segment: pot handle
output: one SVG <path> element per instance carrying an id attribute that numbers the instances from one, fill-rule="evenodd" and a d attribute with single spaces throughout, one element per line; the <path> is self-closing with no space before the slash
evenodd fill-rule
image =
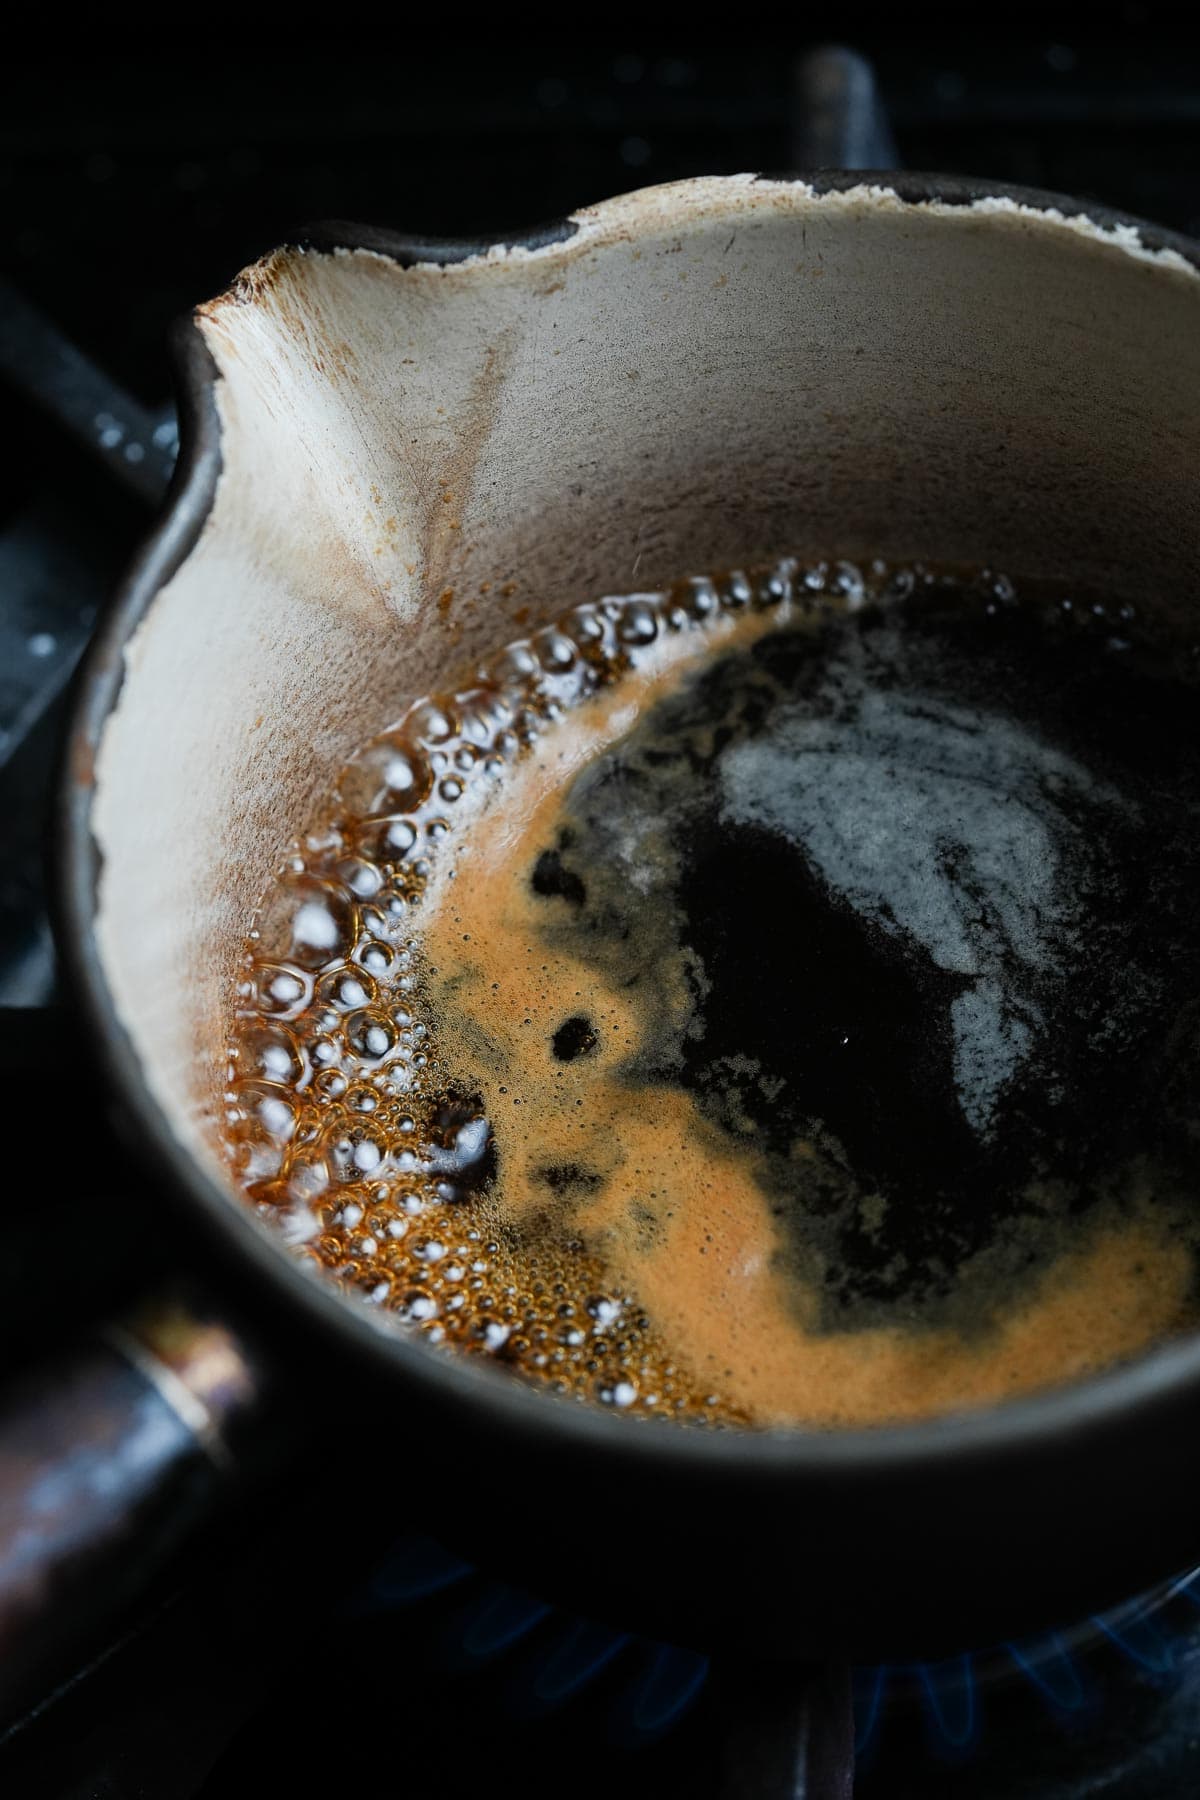
<path id="1" fill-rule="evenodd" d="M 213 1513 L 246 1470 L 249 1434 L 264 1406 L 268 1389 L 260 1361 L 232 1329 L 193 1302 L 172 1296 L 142 1307 L 16 1383 L 0 1398 L 0 1719 L 6 1722 L 47 1693 L 55 1679 L 167 1565 L 184 1538 Z"/>
<path id="2" fill-rule="evenodd" d="M 721 1745 L 720 1800 L 852 1800 L 855 1742 L 849 1668 L 844 1662 L 816 1665 L 748 1659 L 716 1666 L 714 1683 Z"/>

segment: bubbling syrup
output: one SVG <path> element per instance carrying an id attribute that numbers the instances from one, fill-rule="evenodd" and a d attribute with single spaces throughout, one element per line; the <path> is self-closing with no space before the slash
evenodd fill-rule
<path id="1" fill-rule="evenodd" d="M 422 699 L 346 767 L 322 819 L 288 856 L 248 938 L 230 1049 L 224 1140 L 238 1186 L 293 1247 L 361 1300 L 438 1345 L 493 1357 L 525 1377 L 627 1413 L 739 1423 L 871 1424 L 991 1401 L 1107 1366 L 1196 1321 L 1195 1123 L 1188 1078 L 1200 1062 L 1200 928 L 1195 907 L 1200 770 L 1190 663 L 1120 609 L 1015 594 L 1003 577 L 790 561 L 577 608 L 491 659 L 461 691 Z"/>

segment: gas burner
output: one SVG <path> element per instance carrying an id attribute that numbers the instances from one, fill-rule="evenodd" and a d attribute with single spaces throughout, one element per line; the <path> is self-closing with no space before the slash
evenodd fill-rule
<path id="1" fill-rule="evenodd" d="M 1194 1569 L 1141 1597 L 1060 1630 L 930 1663 L 883 1666 L 855 1671 L 855 1702 L 859 1792 L 870 1793 L 872 1776 L 916 1757 L 943 1773 L 941 1780 L 978 1758 L 992 1772 L 1006 1745 L 1038 1743 L 1095 1755 L 1102 1742 L 1113 1755 L 1112 1731 L 1126 1732 L 1134 1714 L 1164 1724 L 1169 1716 L 1190 1735 L 1200 1723 L 1200 1570 Z M 1021 1792 L 1038 1793 L 1033 1772 L 1023 1772 Z M 978 1786 L 979 1794 L 1017 1791 L 997 1786 Z M 1076 1789 L 1047 1786 L 1047 1796 Z"/>
<path id="2" fill-rule="evenodd" d="M 860 1667 L 853 1672 L 858 1795 L 895 1794 L 900 1777 L 911 1783 L 922 1770 L 926 1793 L 962 1791 L 953 1784 L 972 1768 L 972 1794 L 1066 1796 L 1088 1791 L 1072 1782 L 1113 1766 L 1132 1718 L 1152 1728 L 1153 1759 L 1200 1731 L 1200 1568 L 1139 1598 L 1055 1632 L 930 1662 Z M 622 1751 L 646 1747 L 678 1729 L 704 1693 L 712 1674 L 712 1658 L 573 1617 L 518 1589 L 489 1579 L 429 1537 L 414 1536 L 398 1542 L 345 1600 L 350 1617 L 395 1615 L 399 1632 L 410 1609 L 424 1609 L 422 1628 L 436 1664 L 451 1679 L 490 1668 L 504 1688 L 513 1718 L 529 1721 L 574 1705 Z M 1024 1759 L 1035 1742 L 1056 1772 L 1041 1788 Z M 1138 1796 L 1155 1790 L 1135 1785 L 1112 1790 Z M 1135 1783 L 1142 1778 L 1136 1757 L 1124 1774 Z"/>
<path id="3" fill-rule="evenodd" d="M 436 1659 L 447 1671 L 460 1675 L 498 1665 L 519 1648 L 526 1652 L 504 1677 L 516 1716 L 531 1720 L 587 1697 L 604 1677 L 606 1728 L 613 1741 L 626 1750 L 655 1742 L 677 1726 L 700 1696 L 710 1675 L 711 1658 L 698 1652 L 653 1641 L 566 1613 L 519 1589 L 480 1576 L 473 1567 L 428 1537 L 403 1539 L 346 1600 L 350 1616 L 390 1614 L 439 1597 L 443 1615 L 433 1633 Z"/>

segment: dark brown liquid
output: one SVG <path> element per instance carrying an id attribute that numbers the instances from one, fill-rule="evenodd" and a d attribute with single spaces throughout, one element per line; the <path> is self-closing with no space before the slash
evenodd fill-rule
<path id="1" fill-rule="evenodd" d="M 520 1371 L 620 1406 L 764 1421 L 870 1423 L 994 1399 L 1102 1367 L 1194 1322 L 1200 973 L 1200 743 L 1191 656 L 1118 609 L 1014 595 L 1003 581 L 853 572 L 779 569 L 576 613 L 560 630 L 502 653 L 475 690 L 421 708 L 347 772 L 331 826 L 270 903 L 252 955 L 256 1000 L 239 1031 L 231 1132 L 249 1191 L 346 1282 L 440 1339 L 501 1355 Z"/>

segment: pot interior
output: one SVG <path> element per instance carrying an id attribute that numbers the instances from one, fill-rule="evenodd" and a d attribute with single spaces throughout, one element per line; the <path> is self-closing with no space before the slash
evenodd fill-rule
<path id="1" fill-rule="evenodd" d="M 97 930 L 104 976 L 154 1097 L 184 1147 L 223 1181 L 216 1131 L 224 1067 L 224 1024 L 246 924 L 281 855 L 353 748 L 481 653 L 581 600 L 782 554 L 981 563 L 1014 577 L 1048 577 L 1158 605 L 1187 604 L 1200 516 L 1200 279 L 1175 251 L 1146 251 L 1135 235 L 1010 200 L 910 203 L 874 186 L 819 194 L 802 184 L 732 177 L 649 191 L 579 213 L 572 237 L 535 251 L 495 251 L 451 266 L 406 266 L 373 250 L 275 252 L 197 315 L 216 367 L 222 467 L 205 525 L 183 565 L 152 598 L 126 647 L 123 685 L 100 746 L 92 824 L 103 857 Z"/>

